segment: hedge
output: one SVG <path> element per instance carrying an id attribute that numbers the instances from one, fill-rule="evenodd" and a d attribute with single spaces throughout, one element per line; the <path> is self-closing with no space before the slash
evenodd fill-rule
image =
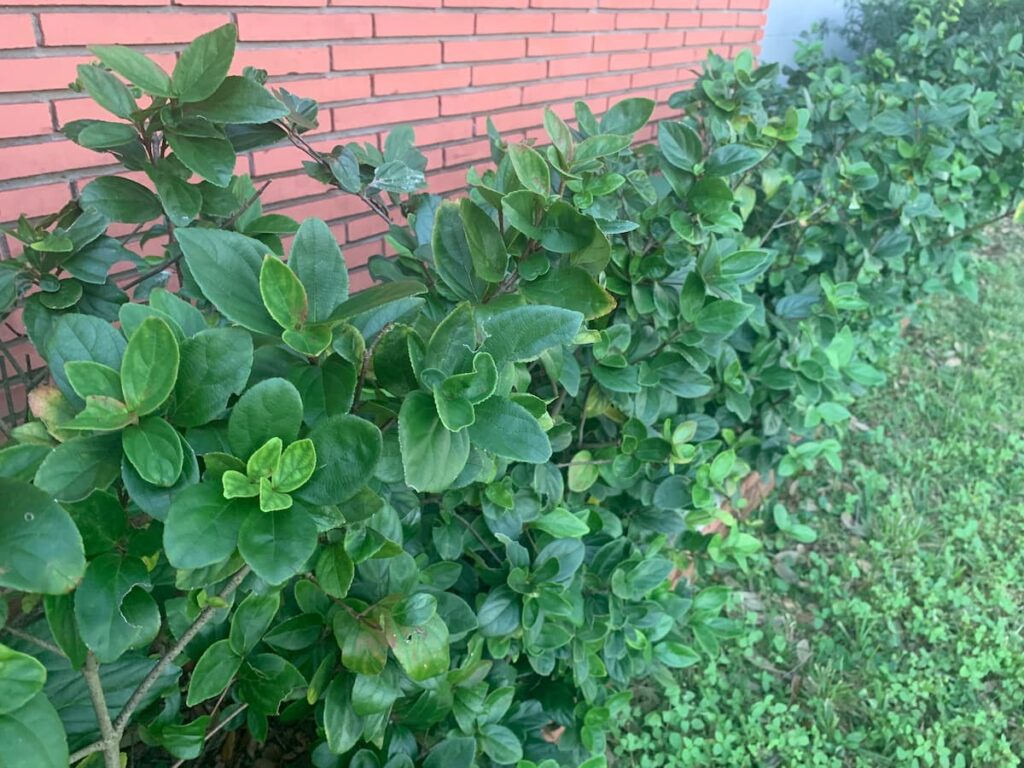
<path id="1" fill-rule="evenodd" d="M 148 175 L 156 192 L 120 176 L 98 177 L 59 213 L 8 231 L 26 247 L 0 268 L 0 305 L 20 315 L 51 376 L 30 394 L 32 417 L 0 452 L 0 604 L 8 645 L 0 646 L 0 760 L 26 768 L 63 766 L 99 751 L 107 768 L 140 741 L 180 759 L 195 759 L 216 730 L 244 727 L 258 741 L 273 727 L 316 732 L 311 762 L 320 767 L 604 766 L 605 728 L 628 711 L 629 682 L 700 663 L 740 630 L 727 613 L 730 592 L 708 576 L 745 567 L 759 540 L 742 524 L 752 486 L 827 462 L 837 468 L 855 397 L 883 379 L 875 363 L 898 321 L 921 295 L 942 289 L 975 292 L 969 253 L 987 220 L 1013 214 L 1021 192 L 1021 35 L 997 24 L 983 50 L 959 57 L 936 32 L 919 44 L 955 61 L 966 82 L 930 82 L 913 62 L 876 55 L 860 66 L 826 61 L 812 44 L 787 87 L 745 52 L 730 63 L 712 55 L 696 87 L 671 97 L 681 116 L 659 123 L 657 143 L 633 142 L 655 107 L 646 99 L 624 99 L 599 118 L 578 103 L 573 126 L 546 110 L 548 144 L 507 144 L 492 130 L 493 169 L 470 174 L 468 194 L 450 201 L 423 192 L 425 162 L 409 129 L 392 130 L 383 150 L 351 144 L 322 155 L 301 138 L 316 122 L 316 103 L 264 86 L 264 72 L 227 77 L 236 35 L 230 24 L 195 40 L 169 75 L 143 56 L 119 45 L 92 48 L 100 64 L 80 66 L 78 85 L 117 120 L 71 122 L 67 136 Z M 325 222 L 264 213 L 253 181 L 233 173 L 236 153 L 284 140 L 306 149 L 309 175 L 362 200 L 388 223 L 393 256 L 371 259 L 374 287 L 350 295 L 342 252 Z M 127 222 L 140 240 L 167 242 L 162 258 L 142 258 L 108 229 Z M 135 275 L 114 280 L 112 269 L 133 262 Z"/>

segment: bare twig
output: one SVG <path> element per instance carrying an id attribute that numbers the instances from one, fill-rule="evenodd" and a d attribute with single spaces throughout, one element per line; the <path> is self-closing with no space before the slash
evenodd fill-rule
<path id="1" fill-rule="evenodd" d="M 64 651 L 56 645 L 44 639 L 32 635 L 19 629 L 10 626 L 6 626 L 2 629 L 13 636 L 36 645 L 60 656 L 66 658 Z"/>
<path id="2" fill-rule="evenodd" d="M 225 718 L 213 729 L 204 737 L 204 744 L 212 739 L 218 733 L 226 727 L 230 723 L 241 713 L 248 707 L 248 703 L 243 703 L 235 711 Z M 184 758 L 174 763 L 170 768 L 179 768 L 187 762 Z"/>
<path id="3" fill-rule="evenodd" d="M 187 645 L 212 618 L 218 609 L 214 605 L 210 605 L 201 612 L 193 623 L 165 653 L 158 661 L 135 690 L 113 723 L 113 730 L 111 734 L 71 755 L 70 762 L 73 763 L 97 751 L 105 750 L 112 741 L 116 747 L 123 735 L 135 710 L 140 706 L 145 696 L 157 681 L 166 668 L 182 653 Z M 218 594 L 219 602 L 227 600 L 250 573 L 250 568 L 246 564 L 235 574 Z"/>
<path id="4" fill-rule="evenodd" d="M 84 669 L 82 673 L 85 679 L 101 733 L 105 768 L 120 768 L 120 736 L 115 734 L 106 702 L 99 673 L 98 662 L 93 652 L 89 651 L 86 656 Z"/>

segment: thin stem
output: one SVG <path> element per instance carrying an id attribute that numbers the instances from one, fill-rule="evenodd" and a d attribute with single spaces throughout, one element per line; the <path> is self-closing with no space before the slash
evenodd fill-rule
<path id="1" fill-rule="evenodd" d="M 504 561 L 496 552 L 479 533 L 472 526 L 470 522 L 457 513 L 452 512 L 453 517 L 463 524 L 469 531 L 495 560 L 499 565 Z"/>
<path id="2" fill-rule="evenodd" d="M 44 639 L 36 637 L 28 633 L 10 626 L 6 626 L 2 629 L 13 636 L 36 645 L 60 656 L 66 658 L 64 651 L 56 645 Z"/>
<path id="3" fill-rule="evenodd" d="M 102 738 L 102 750 L 104 754 L 104 763 L 106 768 L 120 768 L 120 734 L 116 733 L 113 727 L 102 687 L 97 660 L 94 654 L 90 650 L 86 656 L 83 674 L 96 715 Z"/>
<path id="4" fill-rule="evenodd" d="M 204 744 L 214 737 L 218 733 L 222 730 L 248 707 L 248 703 L 242 703 L 237 710 L 223 720 L 212 730 L 204 737 Z M 184 758 L 174 763 L 170 768 L 179 768 L 187 762 Z"/>
<path id="5" fill-rule="evenodd" d="M 211 604 L 201 612 L 193 623 L 158 661 L 135 690 L 113 723 L 113 737 L 119 743 L 135 710 L 139 707 L 148 692 L 159 679 L 163 672 L 184 650 L 189 643 L 213 617 L 218 608 Z M 218 594 L 219 601 L 226 601 L 241 584 L 250 572 L 250 567 L 246 564 L 235 574 Z M 72 763 L 95 752 L 105 749 L 108 740 L 105 738 L 78 751 L 71 756 Z"/>

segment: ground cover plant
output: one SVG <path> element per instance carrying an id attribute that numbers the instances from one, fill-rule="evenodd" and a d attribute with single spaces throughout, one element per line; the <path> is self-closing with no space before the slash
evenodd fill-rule
<path id="1" fill-rule="evenodd" d="M 814 766 L 1016 766 L 1023 761 L 1024 726 L 1018 705 L 1024 689 L 1020 576 L 1024 561 L 1016 545 L 1024 520 L 1024 428 L 1019 347 L 1024 330 L 1017 306 L 1024 273 L 1024 239 L 1018 226 L 1003 233 L 986 255 L 980 306 L 961 299 L 929 300 L 917 324 L 907 329 L 901 353 L 887 365 L 890 381 L 855 409 L 866 430 L 850 443 L 845 475 L 822 471 L 800 477 L 760 516 L 766 548 L 747 575 L 735 574 L 737 609 L 748 629 L 712 665 L 695 667 L 667 686 L 649 685 L 637 690 L 635 721 L 612 737 L 618 764 L 648 768 L 698 765 L 725 766 L 799 765 Z"/>
<path id="2" fill-rule="evenodd" d="M 313 102 L 265 88 L 259 70 L 228 78 L 235 33 L 229 25 L 195 40 L 170 75 L 126 48 L 96 47 L 100 63 L 79 69 L 79 85 L 118 120 L 71 124 L 67 135 L 147 176 L 156 192 L 120 176 L 97 179 L 59 214 L 12 229 L 24 253 L 1 266 L 0 301 L 20 315 L 53 380 L 30 393 L 33 417 L 0 452 L 0 572 L 4 633 L 0 736 L 16 765 L 120 764 L 122 750 L 148 763 L 195 759 L 227 730 L 261 743 L 274 728 L 299 733 L 314 766 L 604 766 L 609 726 L 628 711 L 630 683 L 704 665 L 745 628 L 725 612 L 730 592 L 711 575 L 749 571 L 762 543 L 740 522 L 773 470 L 785 478 L 825 463 L 837 468 L 853 400 L 884 378 L 875 364 L 909 300 L 947 286 L 971 295 L 970 244 L 985 216 L 1014 206 L 1019 192 L 1019 139 L 1003 103 L 976 86 L 930 90 L 833 66 L 795 91 L 778 87 L 775 68 L 711 58 L 696 89 L 671 100 L 684 114 L 660 125 L 657 144 L 633 144 L 654 109 L 649 99 L 625 99 L 598 118 L 580 103 L 571 125 L 546 110 L 547 143 L 509 145 L 492 129 L 493 167 L 470 173 L 468 194 L 450 201 L 422 192 L 424 162 L 408 129 L 393 130 L 382 151 L 353 143 L 321 155 L 301 138 L 317 119 Z M 283 139 L 307 151 L 306 172 L 387 218 L 392 256 L 370 259 L 377 286 L 350 296 L 342 253 L 326 223 L 262 213 L 259 186 L 233 173 L 235 152 Z M 163 244 L 161 255 L 144 260 L 129 249 L 133 237 Z M 122 243 L 109 226 L 137 227 Z M 115 279 L 111 270 L 127 261 L 134 273 Z M 998 76 L 1014 84 L 1015 63 Z"/>

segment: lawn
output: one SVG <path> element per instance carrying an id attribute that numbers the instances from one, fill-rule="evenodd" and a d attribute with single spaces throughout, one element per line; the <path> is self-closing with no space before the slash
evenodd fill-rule
<path id="1" fill-rule="evenodd" d="M 1024 509 L 1024 234 L 1019 227 L 1002 232 L 986 253 L 981 301 L 976 305 L 961 299 L 935 298 L 919 307 L 889 368 L 888 384 L 854 409 L 863 430 L 849 442 L 842 473 L 825 470 L 786 486 L 777 500 L 795 521 L 813 528 L 768 535 L 762 561 L 728 578 L 743 596 L 736 609 L 753 631 L 725 650 L 708 668 L 695 668 L 666 691 L 656 684 L 637 691 L 635 721 L 616 737 L 617 763 L 642 768 L 689 766 L 1015 766 L 1024 759 Z M 761 516 L 773 518 L 771 502 Z"/>

